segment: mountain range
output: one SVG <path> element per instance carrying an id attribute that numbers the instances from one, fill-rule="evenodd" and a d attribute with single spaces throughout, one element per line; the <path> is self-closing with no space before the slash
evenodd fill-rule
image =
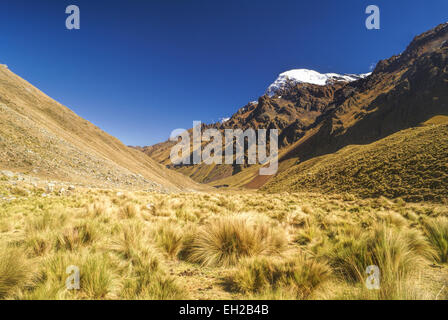
<path id="1" fill-rule="evenodd" d="M 188 176 L 197 181 L 215 186 L 228 186 L 252 188 L 275 191 L 303 190 L 310 186 L 299 177 L 311 177 L 314 187 L 318 187 L 316 175 L 322 175 L 321 171 L 311 170 L 306 161 L 320 161 L 327 156 L 340 151 L 353 162 L 359 154 L 347 152 L 347 146 L 368 145 L 363 152 L 373 154 L 380 151 L 395 154 L 394 148 L 384 149 L 384 145 L 391 141 L 381 139 L 400 133 L 408 148 L 398 144 L 405 149 L 419 150 L 413 143 L 423 143 L 413 134 L 433 136 L 439 131 L 442 138 L 446 131 L 445 117 L 448 113 L 448 22 L 414 38 L 404 52 L 379 62 L 371 74 L 353 75 L 323 74 L 312 70 L 300 69 L 285 72 L 268 88 L 265 95 L 241 108 L 228 120 L 203 126 L 203 128 L 230 129 L 262 128 L 279 130 L 279 170 L 276 176 L 258 176 L 259 165 L 186 165 L 174 167 L 170 164 L 169 152 L 174 143 L 170 141 L 139 149 L 160 163 Z M 437 167 L 441 180 L 448 181 L 446 167 L 438 167 L 439 163 L 447 162 L 446 153 L 433 152 L 434 163 L 427 163 L 428 168 Z M 367 196 L 379 194 L 379 190 L 369 190 L 368 184 L 358 188 L 341 188 L 350 191 L 355 191 Z M 334 168 L 343 173 L 348 160 L 344 162 L 327 162 L 326 169 Z M 413 132 L 407 129 L 420 127 L 429 122 L 436 129 Z M 416 168 L 416 179 L 424 178 L 425 170 Z M 438 142 L 446 149 L 446 139 L 441 138 Z M 390 191 L 392 196 L 399 196 L 405 192 Z M 447 183 L 443 184 L 432 187 L 444 189 Z M 388 166 L 378 162 L 377 166 Z M 346 183 L 354 183 L 349 178 Z M 284 182 L 287 175 L 289 183 Z M 428 188 L 422 183 L 421 188 Z M 357 159 L 355 163 L 362 163 Z"/>

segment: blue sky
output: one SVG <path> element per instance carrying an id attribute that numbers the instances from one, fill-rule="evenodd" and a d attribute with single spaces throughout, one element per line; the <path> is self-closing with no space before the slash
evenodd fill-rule
<path id="1" fill-rule="evenodd" d="M 296 68 L 314 69 L 320 72 L 365 73 L 377 61 L 402 52 L 414 36 L 448 20 L 448 0 L 418 1 L 348 0 L 344 1 L 328 0 L 301 1 L 297 0 L 170 0 L 69 0 L 1 0 L 0 5 L 0 62 L 9 65 L 10 69 L 81 116 L 130 145 L 148 145 L 166 140 L 173 129 L 191 127 L 193 119 L 208 123 L 231 115 L 239 108 L 262 94 L 279 73 Z M 370 4 L 377 4 L 381 10 L 381 30 L 368 31 L 365 27 L 365 8 Z M 65 7 L 71 4 L 79 5 L 81 13 L 81 30 L 66 30 L 65 25 Z"/>

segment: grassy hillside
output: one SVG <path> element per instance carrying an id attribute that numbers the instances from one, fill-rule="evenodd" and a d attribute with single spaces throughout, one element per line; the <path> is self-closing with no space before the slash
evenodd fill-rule
<path id="1" fill-rule="evenodd" d="M 365 197 L 374 197 L 382 195 L 390 198 L 399 197 L 412 201 L 433 200 L 440 201 L 447 198 L 448 192 L 448 124 L 444 123 L 448 117 L 435 117 L 427 122 L 424 126 L 404 130 L 371 144 L 365 145 L 354 145 L 348 146 L 335 153 L 315 158 L 296 165 L 290 169 L 281 173 L 267 184 L 263 189 L 270 192 L 289 191 L 317 190 L 329 193 L 336 193 L 349 192 Z"/>
<path id="2" fill-rule="evenodd" d="M 189 179 L 169 170 L 138 151 L 127 147 L 118 140 L 87 121 L 81 118 L 64 106 L 58 103 L 13 73 L 4 66 L 0 66 L 0 168 L 34 175 L 39 177 L 81 183 L 88 185 L 99 185 L 113 187 L 168 189 L 191 188 L 198 186 Z"/>

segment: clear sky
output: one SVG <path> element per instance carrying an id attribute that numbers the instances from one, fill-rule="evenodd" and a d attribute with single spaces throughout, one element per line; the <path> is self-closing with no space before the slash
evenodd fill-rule
<path id="1" fill-rule="evenodd" d="M 231 115 L 239 108 L 262 94 L 279 73 L 296 68 L 314 69 L 320 72 L 363 73 L 380 60 L 402 52 L 414 36 L 448 20 L 448 0 L 413 1 L 407 0 L 326 0 L 269 0 L 88 0 L 0 0 L 0 62 L 8 65 L 11 70 L 86 119 L 130 145 L 147 145 L 166 140 L 174 128 L 191 128 L 193 119 L 209 123 Z M 381 10 L 381 30 L 368 31 L 365 27 L 365 8 L 370 4 L 377 4 Z M 68 31 L 65 27 L 65 8 L 71 4 L 79 5 L 81 13 L 81 29 Z"/>

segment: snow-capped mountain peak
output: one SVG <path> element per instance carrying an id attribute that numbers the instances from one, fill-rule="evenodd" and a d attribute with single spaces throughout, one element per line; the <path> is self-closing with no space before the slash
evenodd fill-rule
<path id="1" fill-rule="evenodd" d="M 350 82 L 358 80 L 366 77 L 370 75 L 370 73 L 362 74 L 345 74 L 343 75 L 334 73 L 330 73 L 322 74 L 318 72 L 313 70 L 303 69 L 295 69 L 280 74 L 278 78 L 268 88 L 266 92 L 270 97 L 276 94 L 276 92 L 284 88 L 288 84 L 308 83 L 323 86 L 337 81 L 344 82 Z"/>

